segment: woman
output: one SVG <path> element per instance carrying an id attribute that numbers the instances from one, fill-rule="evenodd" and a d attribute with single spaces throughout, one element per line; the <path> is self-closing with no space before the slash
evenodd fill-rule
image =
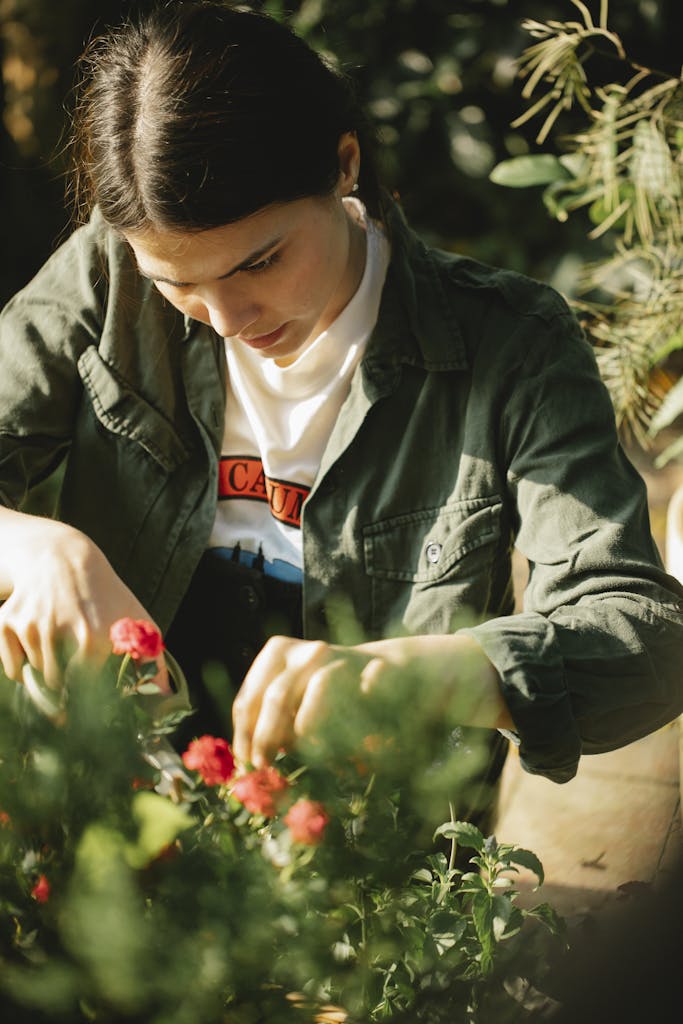
<path id="1" fill-rule="evenodd" d="M 247 673 L 234 704 L 234 748 L 239 759 L 259 766 L 316 729 L 333 696 L 350 705 L 391 686 L 397 669 L 416 679 L 415 703 L 438 717 L 457 704 L 462 725 L 487 729 L 492 753 L 500 752 L 500 729 L 517 738 L 524 767 L 560 782 L 572 778 L 580 755 L 623 745 L 673 719 L 683 709 L 681 587 L 664 573 L 649 531 L 644 485 L 619 448 L 611 408 L 590 349 L 560 296 L 536 282 L 425 248 L 377 184 L 368 132 L 347 82 L 286 29 L 266 17 L 190 1 L 167 7 L 94 43 L 87 58 L 76 123 L 76 197 L 85 223 L 6 309 L 1 322 L 0 431 L 2 517 L 0 656 L 6 675 L 17 680 L 26 659 L 58 687 L 65 661 L 105 658 L 109 624 L 122 615 L 154 618 L 196 688 L 206 660 L 226 663 L 234 684 Z M 38 519 L 18 511 L 28 489 L 66 458 L 58 521 Z M 514 542 L 530 563 L 524 611 L 514 616 L 510 554 Z M 352 610 L 360 643 L 332 643 Z"/>

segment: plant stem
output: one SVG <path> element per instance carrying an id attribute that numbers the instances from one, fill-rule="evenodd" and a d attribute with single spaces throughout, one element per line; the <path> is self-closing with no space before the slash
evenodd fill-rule
<path id="1" fill-rule="evenodd" d="M 454 867 L 457 849 L 457 842 L 454 836 L 452 837 L 449 861 L 448 866 L 448 872 L 452 871 Z M 451 824 L 455 825 L 455 809 L 453 803 L 449 800 L 449 808 Z"/>

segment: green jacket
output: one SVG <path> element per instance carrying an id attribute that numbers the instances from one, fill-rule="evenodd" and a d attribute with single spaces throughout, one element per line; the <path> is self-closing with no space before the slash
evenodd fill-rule
<path id="1" fill-rule="evenodd" d="M 579 755 L 619 747 L 670 721 L 683 710 L 683 588 L 664 572 L 649 530 L 645 485 L 619 448 L 609 399 L 587 342 L 563 300 L 552 289 L 515 274 L 426 248 L 394 210 L 391 260 L 378 322 L 325 451 L 318 477 L 302 511 L 304 636 L 326 638 L 328 597 L 339 592 L 350 602 L 365 636 L 450 631 L 470 608 L 478 622 L 470 629 L 500 674 L 526 768 L 560 782 L 574 776 Z M 138 274 L 126 245 L 96 216 L 61 247 L 32 282 L 7 305 L 0 320 L 0 501 L 20 508 L 31 487 L 67 459 L 58 515 L 91 536 L 163 629 L 169 624 L 205 547 L 214 518 L 226 392 L 224 342 L 209 328 L 182 317 Z M 523 612 L 514 615 L 510 556 L 514 544 L 530 562 Z"/>

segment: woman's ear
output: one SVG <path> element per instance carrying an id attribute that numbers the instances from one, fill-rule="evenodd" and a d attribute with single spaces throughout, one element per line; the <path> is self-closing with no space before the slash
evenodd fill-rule
<path id="1" fill-rule="evenodd" d="M 346 132 L 340 136 L 338 147 L 339 172 L 338 187 L 339 193 L 342 197 L 350 195 L 355 189 L 360 171 L 360 146 L 355 132 Z"/>

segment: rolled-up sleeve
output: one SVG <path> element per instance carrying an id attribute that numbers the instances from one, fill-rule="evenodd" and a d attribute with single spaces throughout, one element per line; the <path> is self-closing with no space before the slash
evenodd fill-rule
<path id="1" fill-rule="evenodd" d="M 625 456 L 618 441 L 612 407 L 591 349 L 568 310 L 527 340 L 526 353 L 506 382 L 510 390 L 499 432 L 507 490 L 514 507 L 516 546 L 529 562 L 529 577 L 520 614 L 489 619 L 469 630 L 500 674 L 502 690 L 519 738 L 521 762 L 526 769 L 562 783 L 574 777 L 581 753 L 599 753 L 627 744 L 668 723 L 683 711 L 683 587 L 665 572 L 651 534 L 645 484 Z"/>

